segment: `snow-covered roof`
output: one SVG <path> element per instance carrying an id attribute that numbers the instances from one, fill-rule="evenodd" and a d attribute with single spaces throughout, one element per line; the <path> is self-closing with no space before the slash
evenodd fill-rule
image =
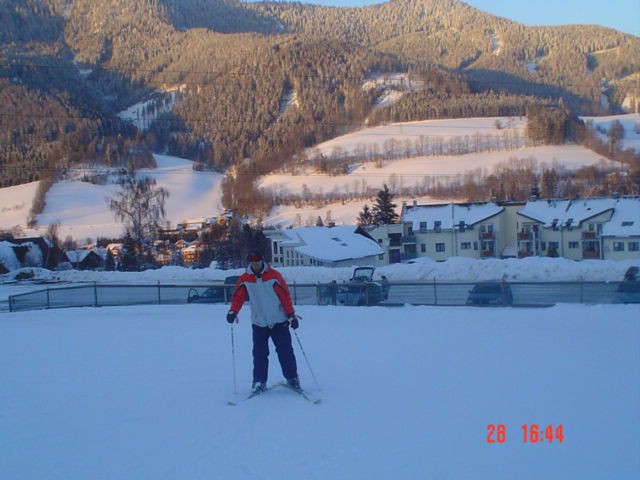
<path id="1" fill-rule="evenodd" d="M 567 200 L 541 200 L 529 202 L 518 214 L 542 223 L 545 227 L 558 226 L 578 226 L 583 222 L 610 211 L 611 217 L 609 221 L 603 225 L 603 236 L 640 235 L 640 197 L 622 197 L 620 198 L 590 198 Z"/>
<path id="2" fill-rule="evenodd" d="M 75 250 L 67 250 L 65 253 L 70 262 L 75 263 L 80 263 L 85 260 L 87 256 L 88 256 L 92 253 L 97 254 L 91 250 L 83 249 L 77 249 Z"/>
<path id="3" fill-rule="evenodd" d="M 504 208 L 488 201 L 487 203 L 470 204 L 418 205 L 408 206 L 403 218 L 403 222 L 412 222 L 414 230 L 418 230 L 421 222 L 427 222 L 428 228 L 433 228 L 434 222 L 439 221 L 441 229 L 451 229 L 453 225 L 459 225 L 461 221 L 466 225 L 473 225 L 499 214 Z"/>
<path id="4" fill-rule="evenodd" d="M 8 270 L 14 270 L 20 267 L 20 263 L 17 258 L 15 252 L 13 248 L 16 245 L 7 241 L 0 241 L 0 264 L 4 265 Z"/>
<path id="5" fill-rule="evenodd" d="M 379 244 L 369 237 L 358 232 L 358 227 L 352 226 L 337 226 L 333 227 L 303 227 L 278 231 L 289 239 L 282 242 L 282 246 L 289 246 L 301 254 L 323 261 L 339 261 L 367 257 L 382 254 L 383 251 Z"/>
<path id="6" fill-rule="evenodd" d="M 640 236 L 640 197 L 625 197 L 617 200 L 613 214 L 609 222 L 603 225 L 602 236 L 614 236 L 618 237 L 629 236 Z"/>

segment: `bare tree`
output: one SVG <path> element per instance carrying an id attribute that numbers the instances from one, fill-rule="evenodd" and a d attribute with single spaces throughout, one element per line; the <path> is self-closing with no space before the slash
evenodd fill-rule
<path id="1" fill-rule="evenodd" d="M 156 180 L 149 177 L 137 177 L 134 172 L 128 172 L 120 178 L 121 190 L 112 197 L 106 198 L 110 208 L 114 213 L 116 220 L 125 223 L 127 232 L 134 241 L 137 246 L 141 246 L 145 238 L 150 238 L 154 237 L 165 216 L 165 201 L 169 197 L 169 193 L 166 189 L 156 186 Z"/>

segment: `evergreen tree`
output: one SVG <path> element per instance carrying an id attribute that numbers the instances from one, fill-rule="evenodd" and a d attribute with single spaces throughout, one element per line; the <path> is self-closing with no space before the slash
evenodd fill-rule
<path id="1" fill-rule="evenodd" d="M 105 264 L 104 266 L 106 271 L 114 271 L 116 266 L 115 264 L 115 260 L 110 250 L 107 250 L 107 252 L 105 260 Z"/>
<path id="2" fill-rule="evenodd" d="M 374 204 L 372 211 L 374 219 L 374 223 L 380 225 L 398 223 L 399 217 L 395 210 L 397 205 L 392 202 L 393 196 L 390 192 L 387 185 L 385 183 L 383 189 L 379 191 Z"/>
<path id="3" fill-rule="evenodd" d="M 545 170 L 542 175 L 541 182 L 541 188 L 540 193 L 543 198 L 553 198 L 559 181 L 557 173 L 555 169 Z"/>
<path id="4" fill-rule="evenodd" d="M 367 204 L 365 204 L 362 210 L 359 214 L 357 222 L 359 226 L 375 225 L 375 222 L 373 214 L 371 210 Z"/>

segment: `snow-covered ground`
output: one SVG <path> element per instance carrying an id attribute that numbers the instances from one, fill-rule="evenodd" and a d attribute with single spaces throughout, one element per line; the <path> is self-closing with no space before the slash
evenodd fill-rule
<path id="1" fill-rule="evenodd" d="M 247 309 L 240 312 L 240 323 L 232 329 L 225 321 L 225 305 L 160 306 L 91 308 L 0 314 L 0 462 L 3 479 L 113 480 L 254 479 L 395 479 L 637 479 L 640 475 L 640 307 L 636 305 L 559 305 L 546 309 L 489 309 L 430 307 L 299 307 L 302 319 L 298 337 L 321 389 L 317 387 L 298 342 L 294 339 L 302 385 L 324 401 L 316 406 L 281 388 L 231 407 L 226 404 L 247 394 L 251 380 L 250 318 Z M 523 425 L 540 427 L 542 442 L 524 441 Z M 270 384 L 281 379 L 274 353 L 270 370 Z M 238 395 L 234 395 L 232 337 L 234 342 Z M 490 428 L 504 425 L 505 439 Z M 553 437 L 543 435 L 551 424 Z M 563 442 L 556 437 L 561 425 Z"/>
<path id="2" fill-rule="evenodd" d="M 629 113 L 631 114 L 594 117 L 585 117 L 581 118 L 586 122 L 589 121 L 593 123 L 594 127 L 599 127 L 607 132 L 611 129 L 611 124 L 615 121 L 619 121 L 622 125 L 624 129 L 623 148 L 625 149 L 630 148 L 636 151 L 640 151 L 640 114 L 636 113 Z M 606 135 L 602 134 L 601 133 L 600 138 L 606 141 Z"/>

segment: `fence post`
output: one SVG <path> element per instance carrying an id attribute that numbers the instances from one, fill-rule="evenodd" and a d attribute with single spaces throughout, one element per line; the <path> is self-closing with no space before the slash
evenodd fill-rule
<path id="1" fill-rule="evenodd" d="M 94 307 L 98 307 L 98 300 L 97 287 L 97 283 L 98 282 L 94 281 Z"/>
<path id="2" fill-rule="evenodd" d="M 438 303 L 437 296 L 437 292 L 436 279 L 434 276 L 433 280 L 434 296 L 434 305 L 437 305 Z"/>
<path id="3" fill-rule="evenodd" d="M 47 309 L 50 309 L 50 289 L 51 288 L 47 287 Z"/>
<path id="4" fill-rule="evenodd" d="M 160 284 L 160 280 L 158 280 L 157 285 L 158 305 L 159 304 L 160 306 L 161 302 L 161 293 Z"/>

